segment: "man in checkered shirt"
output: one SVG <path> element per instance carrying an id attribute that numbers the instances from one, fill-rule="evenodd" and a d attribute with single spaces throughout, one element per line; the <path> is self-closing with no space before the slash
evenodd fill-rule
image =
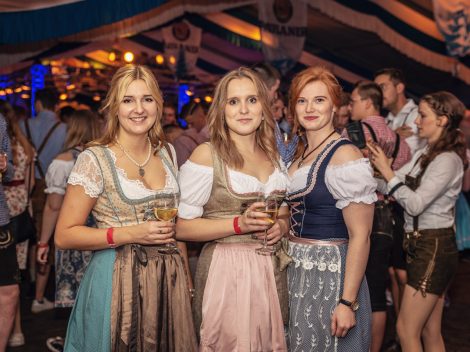
<path id="1" fill-rule="evenodd" d="M 385 295 L 389 263 L 395 241 L 389 236 L 377 234 L 371 237 L 371 244 L 368 262 L 366 269 L 366 275 L 371 299 L 372 315 L 372 332 L 371 351 L 379 351 L 384 337 L 386 318 L 386 295 Z M 392 157 L 398 136 L 387 124 L 385 119 L 380 115 L 383 99 L 381 88 L 375 82 L 358 82 L 351 94 L 349 106 L 352 120 L 361 121 L 366 140 L 376 142 L 384 151 L 388 157 Z M 410 149 L 404 138 L 400 138 L 396 156 L 391 166 L 395 170 L 400 168 L 411 159 Z M 399 224 L 400 213 L 394 211 L 395 224 Z M 342 134 L 347 137 L 347 130 Z M 384 197 L 379 194 L 379 199 Z M 363 152 L 367 155 L 367 150 Z"/>

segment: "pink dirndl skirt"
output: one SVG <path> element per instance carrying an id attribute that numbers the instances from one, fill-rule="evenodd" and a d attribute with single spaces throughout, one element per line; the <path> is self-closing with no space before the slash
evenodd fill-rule
<path id="1" fill-rule="evenodd" d="M 260 243 L 219 243 L 214 250 L 203 297 L 200 351 L 287 351 L 284 329 L 271 258 L 267 256 L 256 254 L 255 249 L 259 247 Z"/>

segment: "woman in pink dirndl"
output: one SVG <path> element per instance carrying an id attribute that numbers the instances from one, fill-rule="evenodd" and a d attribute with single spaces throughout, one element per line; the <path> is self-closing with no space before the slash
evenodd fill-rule
<path id="1" fill-rule="evenodd" d="M 287 187 L 287 176 L 275 146 L 274 125 L 269 106 L 266 87 L 252 70 L 241 68 L 225 75 L 216 87 L 213 103 L 208 114 L 210 142 L 199 146 L 183 166 L 179 177 L 181 196 L 177 226 L 177 238 L 181 240 L 207 242 L 199 259 L 195 280 L 195 293 L 193 308 L 196 329 L 200 338 L 200 351 L 286 351 L 283 317 L 287 319 L 287 299 L 285 271 L 280 270 L 285 260 L 280 240 L 287 231 L 287 207 L 280 207 L 279 216 L 272 226 L 264 219 L 267 215 L 258 209 L 265 203 L 259 201 L 264 196 L 272 196 L 280 206 Z M 267 244 L 273 251 L 272 255 L 261 255 L 255 250 L 259 247 L 267 229 Z"/>

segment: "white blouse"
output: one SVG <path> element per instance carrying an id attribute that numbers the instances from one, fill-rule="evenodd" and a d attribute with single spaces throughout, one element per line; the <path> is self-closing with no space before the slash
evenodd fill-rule
<path id="1" fill-rule="evenodd" d="M 48 194 L 55 193 L 60 195 L 64 195 L 67 185 L 67 181 L 75 163 L 75 160 L 69 160 L 69 161 L 54 159 L 49 166 L 45 178 L 46 188 L 44 192 Z"/>
<path id="2" fill-rule="evenodd" d="M 203 212 L 203 208 L 210 198 L 213 181 L 213 167 L 206 166 L 194 163 L 188 160 L 181 166 L 179 174 L 179 181 L 181 192 L 181 197 L 178 212 L 179 217 L 185 219 L 194 219 L 202 216 Z M 275 168 L 274 172 L 270 175 L 266 183 L 263 183 L 253 176 L 234 170 L 228 169 L 228 175 L 232 187 L 234 191 L 240 194 L 250 193 L 254 192 L 268 194 L 275 190 L 285 190 L 287 187 L 287 174 L 285 169 L 282 165 L 281 168 Z"/>
<path id="3" fill-rule="evenodd" d="M 408 186 L 402 186 L 395 190 L 392 195 L 405 210 L 405 230 L 409 232 L 413 231 L 413 216 L 419 215 L 419 229 L 428 229 L 446 228 L 454 226 L 454 209 L 457 198 L 461 190 L 464 171 L 461 159 L 455 152 L 445 152 L 440 154 L 428 165 L 422 177 L 420 186 L 414 192 Z M 425 148 L 415 153 L 411 161 L 395 172 L 395 176 L 387 183 L 382 179 L 378 180 L 378 188 L 381 193 L 387 194 L 397 185 L 401 182 L 405 183 L 405 177 L 408 173 L 415 178 L 421 170 L 419 162 L 415 162 L 428 150 Z"/>
<path id="4" fill-rule="evenodd" d="M 79 155 L 68 180 L 68 183 L 74 185 L 81 185 L 84 189 L 86 194 L 93 198 L 98 198 L 100 194 L 104 191 L 104 186 L 99 164 L 94 154 L 90 150 L 86 150 Z M 167 164 L 163 163 L 166 174 L 166 183 L 163 189 L 156 191 L 145 187 L 142 181 L 138 180 L 129 179 L 125 171 L 116 166 L 116 155 L 111 149 L 107 148 L 114 162 L 114 166 L 116 170 L 119 182 L 125 196 L 130 199 L 139 199 L 154 195 L 159 192 L 165 192 L 169 189 L 178 191 L 179 189 L 177 181 Z M 173 146 L 169 146 L 176 165 L 176 155 Z"/>
<path id="5" fill-rule="evenodd" d="M 359 203 L 372 204 L 377 201 L 377 197 L 376 193 L 377 183 L 373 177 L 373 170 L 367 158 L 363 158 L 338 165 L 328 165 L 325 172 L 325 183 L 329 191 L 337 202 L 335 206 L 339 209 L 343 209 L 351 203 Z M 307 165 L 295 171 L 289 178 L 290 183 L 288 189 L 288 193 L 292 193 L 303 189 L 307 186 L 308 176 L 311 165 Z"/>

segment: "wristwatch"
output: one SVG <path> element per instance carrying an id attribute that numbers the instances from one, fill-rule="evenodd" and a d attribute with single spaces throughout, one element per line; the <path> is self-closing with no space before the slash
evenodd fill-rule
<path id="1" fill-rule="evenodd" d="M 339 303 L 347 306 L 354 312 L 356 312 L 359 308 L 359 304 L 357 300 L 352 301 L 348 301 L 342 298 L 339 301 Z"/>

